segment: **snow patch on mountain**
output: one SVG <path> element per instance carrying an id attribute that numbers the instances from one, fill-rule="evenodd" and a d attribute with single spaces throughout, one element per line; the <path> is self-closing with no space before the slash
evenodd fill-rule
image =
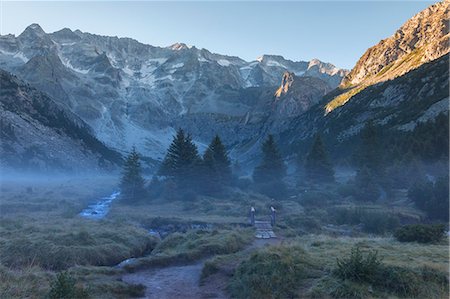
<path id="1" fill-rule="evenodd" d="M 227 66 L 231 66 L 229 65 L 231 64 L 229 60 L 223 59 L 219 59 L 217 62 L 219 65 L 227 67 Z"/>

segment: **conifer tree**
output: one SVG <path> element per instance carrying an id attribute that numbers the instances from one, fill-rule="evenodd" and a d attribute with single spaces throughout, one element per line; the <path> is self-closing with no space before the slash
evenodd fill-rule
<path id="1" fill-rule="evenodd" d="M 207 179 L 216 185 L 229 185 L 231 181 L 231 163 L 229 159 L 225 148 L 221 141 L 219 136 L 216 135 L 206 150 L 204 154 L 203 159 L 205 167 L 205 174 Z"/>
<path id="2" fill-rule="evenodd" d="M 286 174 L 286 167 L 280 154 L 276 146 L 273 136 L 269 135 L 267 139 L 262 146 L 263 157 L 261 163 L 255 169 L 253 173 L 253 179 L 256 184 L 256 189 L 260 192 L 272 198 L 279 198 L 283 197 L 286 191 L 286 187 L 283 180 Z"/>
<path id="3" fill-rule="evenodd" d="M 262 183 L 272 181 L 281 181 L 285 177 L 286 173 L 286 167 L 280 154 L 276 146 L 273 136 L 269 135 L 267 139 L 262 146 L 263 158 L 260 165 L 256 167 L 254 171 L 253 176 L 254 181 L 258 183 Z"/>
<path id="4" fill-rule="evenodd" d="M 142 172 L 140 160 L 139 155 L 135 147 L 133 147 L 125 162 L 123 166 L 122 178 L 120 184 L 122 197 L 127 200 L 131 200 L 133 201 L 142 198 L 145 194 L 145 190 L 144 186 L 145 182 L 142 176 Z"/>
<path id="5" fill-rule="evenodd" d="M 381 141 L 377 130 L 371 121 L 369 121 L 360 132 L 361 143 L 355 155 L 357 165 L 360 169 L 364 167 L 368 168 L 369 171 L 374 174 L 379 174 L 381 170 L 382 154 L 381 145 Z"/>
<path id="6" fill-rule="evenodd" d="M 307 178 L 314 182 L 334 182 L 334 171 L 332 165 L 329 161 L 328 157 L 326 153 L 324 145 L 321 138 L 319 134 L 317 134 L 311 149 L 306 158 L 305 169 L 306 174 Z"/>
<path id="7" fill-rule="evenodd" d="M 182 129 L 179 129 L 170 146 L 159 171 L 160 175 L 166 176 L 173 180 L 178 188 L 185 190 L 189 189 L 193 191 L 199 188 L 200 166 L 201 159 L 198 153 L 196 145 L 194 144 L 190 135 L 186 135 Z"/>

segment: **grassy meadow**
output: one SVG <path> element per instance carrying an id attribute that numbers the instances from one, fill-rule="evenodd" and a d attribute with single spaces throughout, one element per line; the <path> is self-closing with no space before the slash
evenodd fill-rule
<path id="1" fill-rule="evenodd" d="M 342 185 L 330 185 L 325 188 L 309 189 L 306 193 L 302 188 L 282 200 L 276 201 L 257 193 L 233 188 L 217 198 L 200 196 L 190 201 L 157 199 L 131 204 L 115 201 L 108 214 L 103 220 L 84 219 L 78 215 L 87 206 L 112 193 L 117 188 L 117 178 L 104 178 L 50 179 L 12 181 L 4 180 L 1 186 L 0 221 L 0 298 L 48 298 L 58 273 L 68 273 L 78 287 L 84 290 L 83 296 L 94 298 L 126 298 L 139 297 L 144 294 L 144 286 L 127 284 L 121 280 L 122 274 L 151 268 L 185 264 L 205 260 L 201 276 L 201 285 L 216 284 L 218 280 L 226 282 L 226 293 L 235 298 L 446 298 L 448 293 L 448 239 L 436 244 L 400 243 L 392 237 L 393 231 L 402 224 L 414 222 L 423 217 L 423 213 L 416 209 L 402 195 L 388 203 L 356 203 L 347 197 Z M 377 252 L 387 276 L 405 286 L 400 290 L 379 281 L 354 281 L 336 276 L 337 259 L 347 259 L 356 246 L 364 253 Z M 258 220 L 268 220 L 268 210 L 271 205 L 276 206 L 278 219 L 274 230 L 278 237 L 272 244 L 264 246 L 255 245 L 254 231 L 248 224 L 248 212 L 250 205 L 256 208 Z M 163 239 L 150 235 L 148 229 L 173 228 Z M 120 262 L 133 257 L 131 262 L 122 267 L 116 267 Z M 207 229 L 196 229 L 191 224 L 205 224 Z M 407 281 L 415 282 L 416 286 L 410 289 Z"/>

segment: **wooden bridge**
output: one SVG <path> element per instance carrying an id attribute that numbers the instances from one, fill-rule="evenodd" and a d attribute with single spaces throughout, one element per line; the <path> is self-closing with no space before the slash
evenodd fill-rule
<path id="1" fill-rule="evenodd" d="M 255 221 L 254 224 L 255 229 L 256 227 L 255 237 L 259 239 L 263 239 L 276 238 L 276 236 L 274 232 L 270 221 Z"/>

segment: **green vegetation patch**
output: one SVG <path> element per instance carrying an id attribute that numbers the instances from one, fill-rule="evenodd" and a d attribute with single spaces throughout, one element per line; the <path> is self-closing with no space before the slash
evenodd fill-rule
<path id="1" fill-rule="evenodd" d="M 75 265 L 114 265 L 127 258 L 138 256 L 153 249 L 157 241 L 144 230 L 123 223 L 119 225 L 107 222 L 95 222 L 84 220 L 53 220 L 49 222 L 39 222 L 33 223 L 31 218 L 29 221 L 24 221 L 17 225 L 1 226 L 0 231 L 0 263 L 6 266 L 17 268 L 32 266 L 39 266 L 45 269 L 56 270 L 66 269 Z"/>
<path id="2" fill-rule="evenodd" d="M 234 230 L 221 230 L 205 231 L 199 230 L 186 233 L 175 233 L 169 236 L 159 243 L 149 256 L 137 259 L 135 262 L 124 267 L 128 271 L 135 271 L 139 269 L 151 266 L 165 266 L 173 264 L 189 262 L 212 255 L 219 254 L 227 254 L 236 252 L 242 249 L 254 240 L 252 229 L 236 229 Z"/>
<path id="3" fill-rule="evenodd" d="M 351 298 L 360 298 L 366 296 L 366 290 L 370 292 L 370 287 L 364 287 L 364 285 L 368 285 L 374 288 L 373 292 L 394 294 L 401 297 L 418 298 L 424 298 L 424 293 L 429 294 L 430 289 L 439 291 L 436 293 L 448 293 L 448 278 L 446 273 L 427 267 L 415 269 L 404 267 L 384 264 L 376 251 L 368 251 L 364 253 L 359 246 L 352 248 L 350 256 L 338 260 L 332 274 L 343 281 L 341 286 L 331 291 L 331 295 L 339 297 L 344 296 Z M 355 285 L 356 282 L 360 285 Z"/>
<path id="4" fill-rule="evenodd" d="M 238 267 L 228 287 L 233 298 L 290 298 L 297 297 L 299 289 L 306 279 L 319 277 L 321 272 L 318 266 L 305 250 L 298 246 L 276 246 L 261 250 L 255 253 Z"/>
<path id="5" fill-rule="evenodd" d="M 445 233 L 445 225 L 441 224 L 433 224 L 429 225 L 423 224 L 415 224 L 413 225 L 407 225 L 400 228 L 395 232 L 395 236 L 398 241 L 403 242 L 408 242 L 431 243 L 437 243 L 443 240 Z"/>

